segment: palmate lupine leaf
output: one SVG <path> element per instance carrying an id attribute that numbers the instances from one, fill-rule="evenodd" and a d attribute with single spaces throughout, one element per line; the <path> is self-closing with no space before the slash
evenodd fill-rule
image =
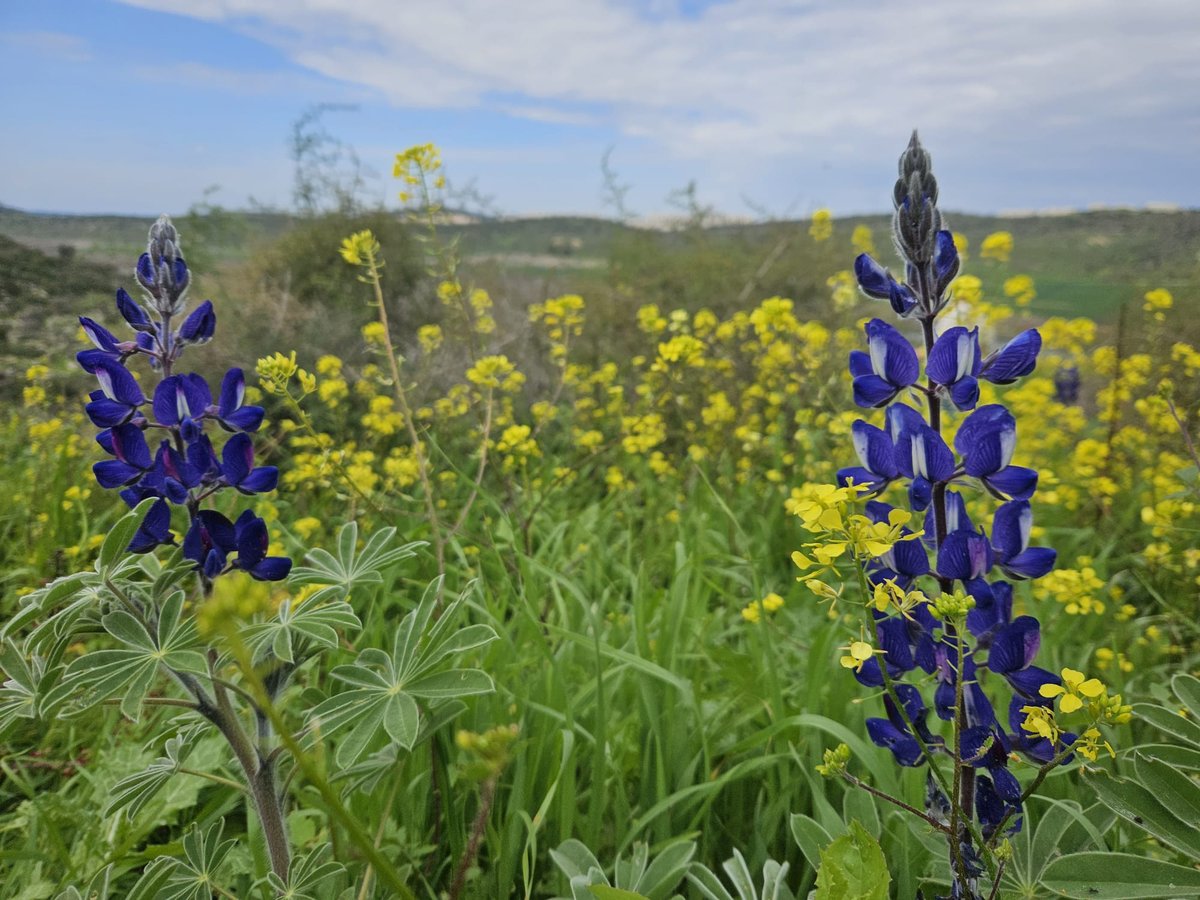
<path id="1" fill-rule="evenodd" d="M 170 870 L 170 874 L 165 885 L 157 893 L 158 900 L 211 900 L 214 894 L 213 885 L 218 882 L 218 876 L 221 865 L 236 843 L 235 839 L 221 840 L 224 824 L 224 819 L 218 819 L 206 831 L 195 825 L 184 836 L 182 842 L 184 854 L 182 858 L 165 859 L 158 864 Z"/>
<path id="2" fill-rule="evenodd" d="M 336 756 L 339 766 L 348 766 L 358 761 L 381 732 L 406 751 L 412 748 L 418 736 L 420 723 L 418 700 L 433 701 L 491 692 L 494 687 L 491 677 L 479 669 L 439 668 L 448 658 L 488 643 L 498 637 L 489 625 L 472 625 L 456 630 L 454 624 L 467 598 L 465 593 L 445 608 L 440 618 L 430 626 L 442 582 L 438 578 L 427 589 L 419 606 L 404 617 L 396 631 L 390 654 L 372 647 L 360 652 L 354 664 L 339 666 L 331 671 L 333 679 L 351 688 L 321 702 L 309 715 L 319 731 L 326 734 L 349 729 L 339 743 Z"/>
<path id="3" fill-rule="evenodd" d="M 377 789 L 382 779 L 395 773 L 402 750 L 396 743 L 389 743 L 380 750 L 370 754 L 354 765 L 341 769 L 332 775 L 331 782 L 344 782 L 343 793 L 358 791 L 370 793 Z M 448 700 L 430 708 L 426 715 L 422 716 L 414 746 L 421 744 L 467 709 L 466 704 L 458 700 Z"/>
<path id="4" fill-rule="evenodd" d="M 337 557 L 320 548 L 311 550 L 306 556 L 307 565 L 293 568 L 288 582 L 293 585 L 321 584 L 326 585 L 309 599 L 317 603 L 345 598 L 353 588 L 381 584 L 383 580 L 382 573 L 397 562 L 412 557 L 426 543 L 419 541 L 388 548 L 397 530 L 391 526 L 374 532 L 360 551 L 357 546 L 358 534 L 357 523 L 351 520 L 340 528 L 337 540 Z"/>
<path id="5" fill-rule="evenodd" d="M 50 611 L 62 604 L 72 600 L 71 606 L 78 602 L 77 598 L 87 588 L 94 588 L 103 582 L 94 572 L 80 572 L 57 579 L 49 584 L 32 592 L 23 598 L 21 608 L 0 627 L 0 638 L 14 635 L 33 622 L 41 620 L 37 630 L 45 630 L 61 613 L 45 618 Z"/>
<path id="6" fill-rule="evenodd" d="M 0 737 L 20 719 L 35 719 L 38 713 L 38 685 L 40 680 L 37 658 L 28 661 L 16 645 L 7 640 L 0 643 L 0 672 L 5 676 L 0 685 Z"/>
<path id="7" fill-rule="evenodd" d="M 160 610 L 155 634 L 151 634 L 143 623 L 128 611 L 121 609 L 106 614 L 101 620 L 103 629 L 125 646 L 119 648 L 89 652 L 71 663 L 61 684 L 52 691 L 46 703 L 51 706 L 73 696 L 81 709 L 88 708 L 122 692 L 121 710 L 129 718 L 136 720 L 141 703 L 161 665 L 181 672 L 204 673 L 206 669 L 205 657 L 195 648 L 197 641 L 194 620 L 181 618 L 185 592 L 177 591 L 167 598 Z"/>
<path id="8" fill-rule="evenodd" d="M 755 886 L 753 876 L 741 853 L 735 849 L 733 858 L 726 860 L 722 867 L 737 894 L 731 894 L 712 871 L 704 865 L 696 864 L 688 872 L 688 879 L 706 900 L 794 900 L 794 895 L 784 882 L 790 866 L 786 863 L 780 863 L 769 859 L 763 864 L 761 890 Z"/>
<path id="9" fill-rule="evenodd" d="M 361 622 L 348 602 L 341 600 L 322 602 L 316 593 L 294 606 L 291 598 L 284 600 L 274 617 L 268 622 L 256 624 L 247 628 L 244 639 L 256 658 L 260 659 L 270 653 L 287 663 L 295 663 L 302 660 L 309 648 L 332 649 L 338 646 L 338 631 L 360 630 Z"/>
<path id="10" fill-rule="evenodd" d="M 345 872 L 345 868 L 340 864 L 329 860 L 332 850 L 330 844 L 321 844 L 303 855 L 292 859 L 289 869 L 288 882 L 286 886 L 276 874 L 270 872 L 265 881 L 280 900 L 323 900 L 333 897 Z"/>
<path id="11" fill-rule="evenodd" d="M 170 877 L 172 866 L 164 864 L 167 860 L 150 864 L 132 888 L 127 889 L 120 886 L 120 879 L 114 875 L 114 866 L 110 865 L 98 872 L 86 886 L 82 888 L 72 885 L 55 895 L 54 900 L 158 900 L 161 890 Z"/>
<path id="12" fill-rule="evenodd" d="M 124 807 L 127 820 L 132 820 L 148 801 L 177 774 L 199 738 L 204 733 L 204 729 L 197 727 L 178 733 L 167 740 L 164 748 L 165 756 L 157 758 L 144 770 L 121 780 L 111 788 L 109 801 L 102 815 L 107 816 Z"/>
<path id="13" fill-rule="evenodd" d="M 570 882 L 573 900 L 625 900 L 633 898 L 648 900 L 666 900 L 677 895 L 673 893 L 685 876 L 696 849 L 694 842 L 680 841 L 668 845 L 651 861 L 646 844 L 636 844 L 629 859 L 617 859 L 611 881 L 591 851 L 579 840 L 569 839 L 549 854 Z"/>

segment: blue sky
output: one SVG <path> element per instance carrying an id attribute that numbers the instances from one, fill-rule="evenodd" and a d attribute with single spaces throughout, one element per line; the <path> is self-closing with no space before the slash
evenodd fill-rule
<path id="1" fill-rule="evenodd" d="M 662 213 L 669 191 L 695 179 L 701 199 L 732 215 L 758 208 L 798 216 L 824 205 L 839 213 L 878 211 L 887 205 L 895 159 L 915 125 L 934 154 L 946 208 L 979 212 L 1160 202 L 1200 207 L 1200 4 L 1187 0 L 990 0 L 987 4 L 944 0 L 724 0 L 447 0 L 422 4 L 392 0 L 0 0 L 0 110 L 7 137 L 0 145 L 0 203 L 47 211 L 180 213 L 215 184 L 223 205 L 288 204 L 292 185 L 287 139 L 291 123 L 314 102 L 355 106 L 326 116 L 326 125 L 374 171 L 366 196 L 391 202 L 390 159 L 396 150 L 429 140 L 441 145 L 453 181 L 473 180 L 506 213 L 602 213 L 600 159 L 608 147 L 636 213 Z"/>

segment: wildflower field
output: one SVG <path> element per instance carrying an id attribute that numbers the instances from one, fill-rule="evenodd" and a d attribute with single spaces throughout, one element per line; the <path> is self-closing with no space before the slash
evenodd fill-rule
<path id="1" fill-rule="evenodd" d="M 219 219 L 157 220 L 103 300 L 80 289 L 67 323 L 10 319 L 0 466 L 0 881 L 4 898 L 597 898 L 1171 898 L 1200 896 L 1200 477 L 1199 267 L 1062 308 L 1021 262 L 1044 251 L 1004 231 L 957 233 L 952 194 L 915 136 L 900 158 L 891 221 L 843 222 L 824 209 L 751 250 L 753 279 L 739 278 L 702 229 L 613 239 L 605 267 L 520 276 L 466 252 L 470 238 L 444 215 L 441 157 L 429 144 L 398 154 L 394 171 L 403 211 L 316 218 L 233 260 Z M 83 264 L 64 254 L 38 264 L 60 285 Z"/>

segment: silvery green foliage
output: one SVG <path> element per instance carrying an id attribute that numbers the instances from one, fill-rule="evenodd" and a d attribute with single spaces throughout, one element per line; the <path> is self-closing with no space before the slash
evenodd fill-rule
<path id="1" fill-rule="evenodd" d="M 694 842 L 683 841 L 669 845 L 651 861 L 646 844 L 636 844 L 629 859 L 619 858 L 614 866 L 611 879 L 592 852 L 578 840 L 571 839 L 550 852 L 551 857 L 570 883 L 571 897 L 558 900 L 629 900 L 634 897 L 650 900 L 681 900 L 682 895 L 674 892 L 684 878 L 696 850 Z"/>
<path id="2" fill-rule="evenodd" d="M 213 761 L 188 759 L 200 739 L 219 731 L 236 750 L 238 740 L 250 749 L 251 770 L 244 772 L 246 755 L 228 754 L 230 768 L 208 773 L 245 782 L 255 806 L 278 806 L 276 822 L 283 825 L 287 794 L 278 791 L 293 763 L 235 662 L 236 654 L 200 634 L 194 615 L 198 592 L 194 566 L 178 552 L 136 555 L 124 551 L 155 502 L 151 497 L 114 524 L 91 570 L 64 577 L 31 593 L 0 633 L 0 735 L 19 726 L 78 714 L 101 703 L 114 704 L 131 720 L 143 715 L 147 697 L 179 704 L 179 711 L 150 742 L 162 751 L 146 769 L 113 784 L 103 814 L 135 818 L 190 764 L 204 771 Z M 333 668 L 334 683 L 351 688 L 326 699 L 317 709 L 283 707 L 306 702 L 313 692 L 284 692 L 291 680 L 313 657 L 338 648 L 343 636 L 362 627 L 348 600 L 379 588 L 395 565 L 414 556 L 421 543 L 397 544 L 394 528 L 382 529 L 359 546 L 357 526 L 349 522 L 338 534 L 335 552 L 312 550 L 287 582 L 292 595 L 269 613 L 258 613 L 238 633 L 272 702 L 289 718 L 323 724 L 304 735 L 308 747 L 345 726 L 350 730 L 339 743 L 336 760 L 355 767 L 329 774 L 352 788 L 374 785 L 413 746 L 466 709 L 459 697 L 493 690 L 491 679 L 479 669 L 455 667 L 464 653 L 495 640 L 495 632 L 485 625 L 460 626 L 466 594 L 436 613 L 442 586 L 436 581 L 400 624 L 389 652 L 365 648 L 351 664 Z M 88 883 L 67 888 L 61 897 L 209 898 L 212 887 L 242 873 L 229 853 L 236 841 L 222 838 L 221 819 L 182 838 L 183 857 L 162 857 L 149 864 L 134 887 L 131 873 L 106 868 Z M 340 892 L 345 868 L 329 858 L 329 847 L 319 845 L 294 858 L 271 859 L 275 871 L 258 882 L 262 895 L 329 900 Z M 86 653 L 67 652 L 86 641 Z M 310 591 L 297 602 L 300 587 Z"/>
<path id="3" fill-rule="evenodd" d="M 764 863 L 760 881 L 756 884 L 752 873 L 741 853 L 735 849 L 733 857 L 723 863 L 722 868 L 735 893 L 731 893 L 712 870 L 700 864 L 695 864 L 687 874 L 688 879 L 706 900 L 796 900 L 785 880 L 789 870 L 789 864 L 768 860 Z"/>
<path id="4" fill-rule="evenodd" d="M 440 617 L 434 618 L 443 586 L 440 577 L 428 587 L 420 604 L 399 623 L 390 652 L 371 647 L 360 652 L 354 663 L 333 668 L 331 678 L 350 689 L 334 694 L 311 711 L 310 718 L 314 734 L 332 734 L 348 728 L 348 733 L 339 741 L 336 756 L 339 766 L 354 765 L 380 736 L 404 751 L 412 748 L 420 733 L 422 704 L 429 714 L 444 703 L 468 695 L 490 693 L 495 685 L 483 670 L 453 667 L 459 655 L 497 639 L 492 627 L 480 624 L 455 628 L 471 588 L 443 609 Z"/>

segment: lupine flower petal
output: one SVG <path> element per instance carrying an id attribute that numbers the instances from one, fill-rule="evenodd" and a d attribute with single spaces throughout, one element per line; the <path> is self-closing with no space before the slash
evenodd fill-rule
<path id="1" fill-rule="evenodd" d="M 1001 564 L 1001 568 L 1011 577 L 1017 579 L 1034 579 L 1042 577 L 1053 569 L 1057 558 L 1057 553 L 1053 548 L 1033 547 Z"/>
<path id="2" fill-rule="evenodd" d="M 166 501 L 160 500 L 153 504 L 127 548 L 128 553 L 145 553 L 162 544 L 171 543 L 174 539 L 170 531 L 170 509 Z"/>
<path id="3" fill-rule="evenodd" d="M 238 485 L 251 472 L 254 460 L 253 446 L 250 438 L 245 433 L 238 433 L 229 438 L 222 450 L 222 472 L 231 485 Z"/>
<path id="4" fill-rule="evenodd" d="M 995 384 L 1004 385 L 1010 384 L 1034 371 L 1042 343 L 1040 333 L 1035 329 L 1029 329 L 1018 335 L 989 357 L 982 370 L 981 377 Z"/>
<path id="5" fill-rule="evenodd" d="M 866 408 L 877 408 L 889 403 L 896 395 L 898 388 L 882 378 L 873 374 L 856 377 L 853 382 L 854 401 L 858 406 Z"/>
<path id="6" fill-rule="evenodd" d="M 849 354 L 848 366 L 851 376 L 855 378 L 874 374 L 870 357 L 868 354 L 860 350 L 852 350 Z"/>
<path id="7" fill-rule="evenodd" d="M 930 352 L 926 367 L 927 376 L 937 384 L 951 386 L 967 376 L 978 376 L 981 366 L 978 336 L 978 328 L 970 330 L 960 325 L 949 329 L 937 338 Z"/>
<path id="8" fill-rule="evenodd" d="M 1028 616 L 1020 616 L 999 632 L 993 642 L 988 662 L 989 669 L 997 674 L 1006 675 L 1030 666 L 1040 647 L 1040 625 L 1036 618 Z"/>
<path id="9" fill-rule="evenodd" d="M 179 330 L 179 336 L 182 341 L 189 344 L 201 344 L 211 340 L 215 333 L 216 319 L 211 300 L 206 300 L 187 316 Z"/>
<path id="10" fill-rule="evenodd" d="M 888 407 L 885 413 L 885 426 L 894 444 L 899 440 L 901 435 L 906 431 L 916 430 L 927 424 L 924 418 L 918 411 L 904 403 L 896 403 Z"/>
<path id="11" fill-rule="evenodd" d="M 937 560 L 937 572 L 942 577 L 956 580 L 967 581 L 984 577 L 992 566 L 992 552 L 987 540 L 982 534 L 960 530 L 948 534 L 939 549 Z"/>
<path id="12" fill-rule="evenodd" d="M 863 253 L 856 258 L 854 264 L 854 272 L 861 290 L 870 297 L 877 300 L 885 300 L 890 298 L 890 286 L 894 281 L 889 274 L 887 269 L 874 260 L 869 254 Z"/>
<path id="13" fill-rule="evenodd" d="M 123 288 L 119 288 L 116 293 L 116 303 L 119 312 L 126 322 L 136 331 L 153 335 L 156 329 L 148 314 Z"/>
<path id="14" fill-rule="evenodd" d="M 899 388 L 913 385 L 919 376 L 919 364 L 915 350 L 897 329 L 880 319 L 872 319 L 865 327 L 868 343 L 868 352 L 871 359 L 874 372 Z"/>
<path id="15" fill-rule="evenodd" d="M 936 236 L 933 261 L 939 292 L 945 289 L 958 273 L 960 265 L 960 258 L 951 232 L 947 230 L 939 230 Z"/>
<path id="16" fill-rule="evenodd" d="M 866 721 L 867 732 L 874 744 L 891 750 L 898 764 L 909 767 L 918 766 L 923 760 L 923 753 L 917 739 L 894 725 L 886 718 L 871 718 Z"/>
<path id="17" fill-rule="evenodd" d="M 1038 471 L 1029 468 L 1017 466 L 1008 466 L 1003 469 L 982 479 L 985 485 L 995 494 L 1004 499 L 1022 500 L 1030 498 L 1036 490 L 1038 479 Z"/>
<path id="18" fill-rule="evenodd" d="M 102 351 L 110 353 L 120 353 L 121 349 L 115 336 L 100 324 L 89 318 L 81 316 L 79 320 L 80 324 L 88 338 Z"/>

